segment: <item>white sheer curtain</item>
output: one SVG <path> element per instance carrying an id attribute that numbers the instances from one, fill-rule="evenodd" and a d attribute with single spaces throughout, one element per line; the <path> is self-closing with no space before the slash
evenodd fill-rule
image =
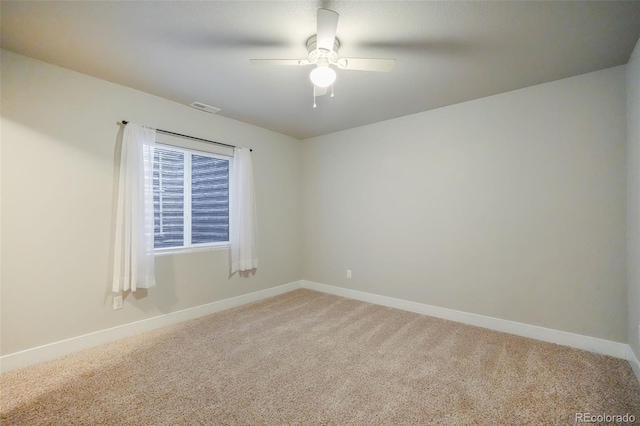
<path id="1" fill-rule="evenodd" d="M 154 224 L 153 201 L 153 164 L 155 140 L 155 129 L 129 123 L 125 127 L 123 136 L 120 163 L 114 258 L 113 283 L 113 292 L 128 291 L 135 291 L 139 288 L 149 288 L 155 286 L 154 265 Z"/>
<path id="2" fill-rule="evenodd" d="M 257 226 L 255 200 L 252 162 L 250 149 L 245 148 L 235 148 L 232 163 L 230 180 L 229 203 L 230 207 L 229 226 L 231 273 L 256 269 L 258 265 L 256 242 Z"/>

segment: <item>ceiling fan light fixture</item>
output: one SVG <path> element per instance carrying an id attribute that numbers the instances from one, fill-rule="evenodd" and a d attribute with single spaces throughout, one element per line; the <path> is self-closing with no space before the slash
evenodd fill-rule
<path id="1" fill-rule="evenodd" d="M 306 44 L 308 55 L 307 59 L 252 59 L 251 62 L 256 65 L 279 65 L 300 66 L 315 65 L 316 67 L 310 72 L 309 77 L 313 85 L 314 108 L 316 108 L 315 97 L 327 94 L 329 85 L 331 87 L 331 93 L 330 97 L 334 97 L 333 85 L 336 79 L 336 71 L 333 67 L 346 70 L 388 72 L 392 70 L 396 61 L 391 59 L 357 58 L 338 58 L 338 52 L 341 44 L 336 35 L 339 16 L 337 12 L 319 7 L 317 11 L 317 33 L 308 38 Z"/>
<path id="2" fill-rule="evenodd" d="M 310 79 L 313 83 L 315 85 L 319 87 L 327 87 L 331 85 L 335 82 L 336 78 L 336 73 L 333 69 L 328 66 L 319 66 L 312 70 L 310 74 Z"/>

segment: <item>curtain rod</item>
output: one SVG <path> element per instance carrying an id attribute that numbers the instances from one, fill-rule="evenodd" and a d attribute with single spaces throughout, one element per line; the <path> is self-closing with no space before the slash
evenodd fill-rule
<path id="1" fill-rule="evenodd" d="M 215 144 L 228 147 L 231 148 L 236 148 L 236 146 L 215 141 L 205 139 L 191 136 L 173 132 L 160 129 L 155 129 L 157 132 L 189 139 Z M 128 121 L 124 120 L 120 121 L 125 125 L 128 124 Z M 254 150 L 250 149 L 251 153 Z"/>

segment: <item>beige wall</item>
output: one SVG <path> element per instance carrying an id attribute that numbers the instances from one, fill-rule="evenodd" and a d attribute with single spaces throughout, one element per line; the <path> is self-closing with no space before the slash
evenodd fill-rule
<path id="1" fill-rule="evenodd" d="M 638 295 L 637 262 L 629 261 L 629 321 L 626 314 L 625 108 L 626 67 L 619 67 L 303 141 L 200 111 L 150 95 L 3 51 L 2 55 L 1 130 L 1 352 L 5 354 L 302 279 L 623 342 L 630 340 L 638 355 L 637 324 L 640 314 L 630 300 Z M 157 257 L 158 286 L 142 297 L 127 296 L 124 310 L 112 311 L 110 281 L 114 197 L 115 147 L 121 119 L 254 148 L 259 218 L 260 268 L 254 277 L 228 277 L 227 250 Z M 637 158 L 636 168 L 629 158 L 629 194 L 639 189 Z M 637 151 L 638 120 L 629 119 L 630 148 Z M 630 226 L 630 257 L 638 253 L 637 236 Z M 346 269 L 353 269 L 353 279 L 345 278 Z"/>
<path id="2" fill-rule="evenodd" d="M 627 199 L 628 253 L 628 326 L 628 341 L 636 355 L 640 360 L 640 342 L 639 338 L 640 328 L 640 39 L 627 66 L 627 133 L 628 141 L 627 168 L 628 176 Z"/>
<path id="3" fill-rule="evenodd" d="M 625 66 L 609 69 L 311 139 L 304 140 L 303 161 L 305 178 L 303 195 L 304 279 L 408 300 L 622 342 L 627 342 L 626 290 L 625 159 L 626 129 Z M 345 270 L 352 269 L 354 278 L 346 279 Z"/>
<path id="4" fill-rule="evenodd" d="M 2 121 L 1 134 L 2 212 L 1 353 L 6 354 L 123 324 L 295 281 L 301 279 L 300 144 L 296 139 L 222 117 L 211 115 L 164 99 L 3 51 L 1 93 Z M 158 286 L 142 297 L 126 296 L 124 310 L 113 311 L 110 282 L 114 197 L 115 147 L 120 128 L 116 123 L 123 119 L 150 126 L 253 148 L 258 210 L 260 267 L 254 277 L 228 277 L 228 250 L 211 251 L 160 257 L 156 258 Z"/>

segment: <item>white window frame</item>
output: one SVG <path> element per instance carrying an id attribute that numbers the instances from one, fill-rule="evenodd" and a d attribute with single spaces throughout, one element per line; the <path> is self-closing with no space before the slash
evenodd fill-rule
<path id="1" fill-rule="evenodd" d="M 223 242 L 201 243 L 191 244 L 191 230 L 192 202 L 191 193 L 192 189 L 191 184 L 191 154 L 219 159 L 227 161 L 229 166 L 229 180 L 231 177 L 232 157 L 230 156 L 203 151 L 195 149 L 186 148 L 164 143 L 157 142 L 156 147 L 161 149 L 170 150 L 183 153 L 184 158 L 184 169 L 183 173 L 184 179 L 183 204 L 184 208 L 183 223 L 183 246 L 175 247 L 154 248 L 154 254 L 156 256 L 214 250 L 226 249 L 230 247 L 230 241 Z"/>

